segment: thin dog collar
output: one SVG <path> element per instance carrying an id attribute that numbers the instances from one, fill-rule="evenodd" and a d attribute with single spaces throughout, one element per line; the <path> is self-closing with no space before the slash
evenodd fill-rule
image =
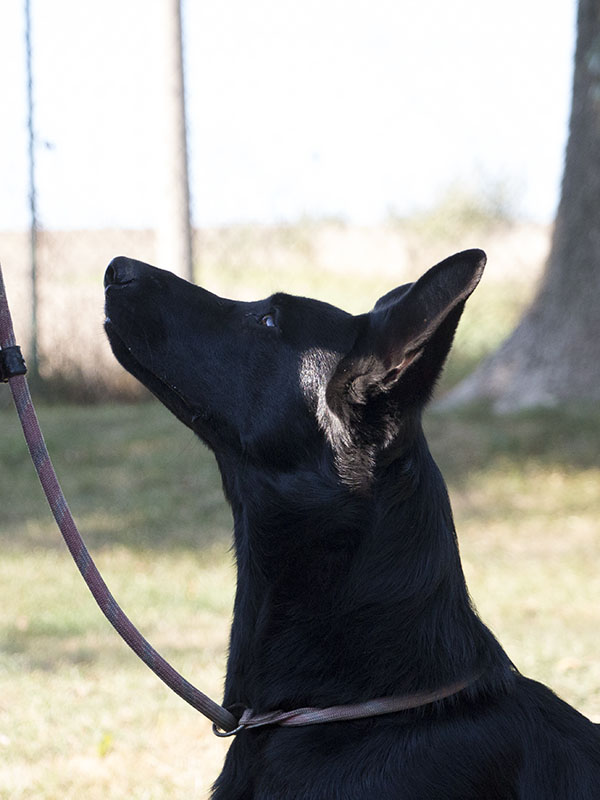
<path id="1" fill-rule="evenodd" d="M 379 698 L 360 703 L 322 708 L 307 707 L 289 711 L 276 711 L 256 714 L 252 709 L 245 709 L 239 719 L 237 727 L 230 731 L 223 731 L 213 724 L 213 732 L 220 737 L 229 737 L 242 731 L 272 725 L 291 727 L 368 718 L 421 707 L 455 695 L 473 683 L 478 678 L 470 678 L 433 691 L 416 693 L 405 695 Z"/>

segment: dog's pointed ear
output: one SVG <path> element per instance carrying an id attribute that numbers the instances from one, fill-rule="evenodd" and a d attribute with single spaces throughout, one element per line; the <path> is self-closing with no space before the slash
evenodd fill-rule
<path id="1" fill-rule="evenodd" d="M 370 314 L 366 315 L 364 328 L 351 351 L 339 363 L 327 389 L 327 399 L 334 412 L 343 398 L 353 404 L 366 404 L 371 397 L 392 391 L 398 386 L 398 397 L 408 404 L 423 403 L 429 398 L 449 351 L 466 300 L 479 283 L 487 258 L 482 250 L 468 250 L 450 257 L 433 267 L 413 284 L 401 286 L 381 298 Z"/>

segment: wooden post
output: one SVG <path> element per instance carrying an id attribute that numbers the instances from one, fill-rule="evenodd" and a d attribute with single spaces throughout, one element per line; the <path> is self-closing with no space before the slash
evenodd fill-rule
<path id="1" fill-rule="evenodd" d="M 193 262 L 186 122 L 181 13 L 181 0 L 162 0 L 163 18 L 161 22 L 163 33 L 164 72 L 163 91 L 164 102 L 163 129 L 164 148 L 158 156 L 163 168 L 163 200 L 158 229 L 158 265 L 172 271 L 188 280 L 193 280 Z"/>

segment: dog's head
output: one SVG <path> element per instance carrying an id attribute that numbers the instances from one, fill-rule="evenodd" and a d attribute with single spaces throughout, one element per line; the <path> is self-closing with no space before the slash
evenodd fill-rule
<path id="1" fill-rule="evenodd" d="M 465 302 L 479 281 L 486 261 L 483 251 L 471 250 L 452 256 L 429 270 L 417 282 L 399 287 L 380 299 L 371 312 L 355 316 L 320 301 L 278 294 L 257 302 L 240 302 L 224 299 L 164 271 L 125 257 L 110 263 L 105 276 L 106 310 L 105 328 L 116 358 L 181 420 L 204 439 L 218 453 L 236 453 L 278 471 L 323 457 L 323 447 L 329 447 L 343 481 L 355 486 L 367 483 L 382 452 L 388 459 L 431 394 L 448 353 Z"/>

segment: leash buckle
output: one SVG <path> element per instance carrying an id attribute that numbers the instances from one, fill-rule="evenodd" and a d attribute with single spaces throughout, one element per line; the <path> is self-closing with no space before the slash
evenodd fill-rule
<path id="1" fill-rule="evenodd" d="M 7 382 L 11 378 L 20 375 L 26 375 L 27 368 L 19 346 L 15 345 L 6 347 L 0 349 L 0 382 Z"/>

